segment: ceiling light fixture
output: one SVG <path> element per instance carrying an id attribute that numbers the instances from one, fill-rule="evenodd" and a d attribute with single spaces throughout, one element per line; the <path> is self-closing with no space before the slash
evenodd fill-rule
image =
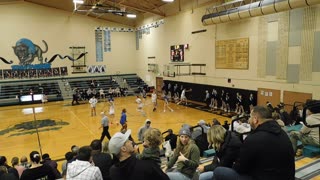
<path id="1" fill-rule="evenodd" d="M 84 1 L 82 0 L 73 0 L 73 3 L 78 4 L 84 4 Z"/>
<path id="2" fill-rule="evenodd" d="M 136 14 L 127 14 L 126 17 L 131 18 L 136 18 Z"/>
<path id="3" fill-rule="evenodd" d="M 161 0 L 164 2 L 174 2 L 174 0 Z"/>

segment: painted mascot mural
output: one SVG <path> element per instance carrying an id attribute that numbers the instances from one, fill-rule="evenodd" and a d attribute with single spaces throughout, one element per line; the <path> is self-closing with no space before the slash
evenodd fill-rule
<path id="1" fill-rule="evenodd" d="M 48 51 L 48 47 L 47 43 L 43 40 L 41 41 L 43 42 L 45 46 L 44 50 L 40 48 L 41 47 L 35 44 L 30 40 L 25 38 L 22 38 L 15 43 L 17 44 L 13 47 L 12 47 L 16 56 L 18 57 L 19 61 L 19 65 L 28 65 L 33 63 L 35 58 L 38 58 L 39 64 L 42 64 L 43 62 L 43 54 L 47 52 Z"/>

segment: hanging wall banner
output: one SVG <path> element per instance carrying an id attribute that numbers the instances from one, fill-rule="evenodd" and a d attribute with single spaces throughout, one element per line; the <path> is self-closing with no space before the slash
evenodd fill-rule
<path id="1" fill-rule="evenodd" d="M 91 65 L 87 66 L 87 72 L 92 74 L 101 73 L 105 73 L 106 71 L 106 65 Z"/>
<path id="2" fill-rule="evenodd" d="M 102 39 L 103 38 L 102 34 L 102 30 L 98 29 L 96 29 L 95 32 L 96 48 L 96 62 L 103 62 L 103 54 Z"/>
<path id="3" fill-rule="evenodd" d="M 104 30 L 104 52 L 111 52 L 111 41 L 110 30 Z"/>

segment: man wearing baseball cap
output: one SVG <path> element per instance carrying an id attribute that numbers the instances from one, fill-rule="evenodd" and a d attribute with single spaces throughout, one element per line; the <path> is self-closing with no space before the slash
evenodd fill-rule
<path id="1" fill-rule="evenodd" d="M 146 160 L 138 160 L 134 154 L 135 150 L 132 141 L 128 139 L 132 131 L 129 129 L 124 133 L 118 132 L 113 135 L 109 142 L 109 150 L 114 156 L 114 158 L 118 159 L 118 162 L 113 165 L 110 170 L 110 175 L 111 179 L 122 180 L 137 180 L 135 179 L 144 180 L 151 180 L 149 179 L 158 180 L 169 180 L 168 176 L 166 175 L 154 161 Z"/>

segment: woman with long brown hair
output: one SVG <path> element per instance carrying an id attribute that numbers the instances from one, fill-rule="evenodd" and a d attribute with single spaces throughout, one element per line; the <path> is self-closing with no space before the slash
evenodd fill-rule
<path id="1" fill-rule="evenodd" d="M 173 156 L 170 160 L 167 165 L 168 170 L 169 169 L 177 162 L 177 166 L 176 170 L 172 172 L 168 172 L 167 174 L 171 180 L 191 180 L 196 172 L 196 168 L 198 167 L 200 158 L 200 153 L 199 149 L 195 143 L 190 137 L 191 137 L 191 133 L 189 128 L 183 127 L 179 132 L 179 136 L 176 149 L 175 150 Z"/>

